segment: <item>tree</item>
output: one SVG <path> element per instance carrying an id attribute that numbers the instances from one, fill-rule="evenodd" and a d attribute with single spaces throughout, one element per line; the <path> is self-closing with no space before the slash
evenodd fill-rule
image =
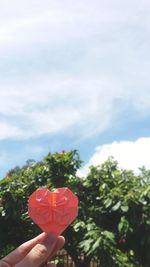
<path id="1" fill-rule="evenodd" d="M 92 255 L 100 258 L 102 266 L 140 266 L 149 267 L 150 257 L 149 253 L 150 249 L 150 172 L 142 168 L 139 176 L 134 175 L 132 171 L 123 170 L 119 170 L 117 163 L 111 158 L 100 166 L 95 167 L 91 167 L 90 171 L 83 183 L 84 188 L 82 196 L 82 202 L 89 203 L 85 212 L 89 217 L 89 224 L 86 223 L 84 227 L 86 228 L 85 239 L 79 244 L 87 253 L 87 255 Z"/>
<path id="2" fill-rule="evenodd" d="M 78 178 L 76 174 L 82 163 L 78 153 L 75 149 L 74 151 L 49 154 L 40 162 L 33 161 L 21 168 L 17 168 L 1 181 L 0 182 L 0 234 L 1 238 L 0 242 L 1 256 L 24 241 L 36 235 L 40 231 L 27 215 L 27 200 L 30 194 L 39 187 L 46 186 L 49 190 L 59 187 L 69 187 L 79 197 L 79 215 L 72 225 L 68 227 L 64 233 L 66 240 L 65 248 L 74 261 L 77 267 L 86 267 L 90 266 L 90 261 L 94 258 L 100 261 L 102 267 L 108 266 L 115 267 L 128 267 L 139 266 L 148 267 L 150 260 L 149 252 L 150 246 L 150 172 L 144 168 L 141 169 L 141 173 L 137 176 L 132 171 L 124 170 L 119 170 L 117 163 L 111 158 L 99 166 L 95 167 L 91 166 L 86 177 Z M 81 253 L 85 255 L 83 261 L 78 257 Z"/>

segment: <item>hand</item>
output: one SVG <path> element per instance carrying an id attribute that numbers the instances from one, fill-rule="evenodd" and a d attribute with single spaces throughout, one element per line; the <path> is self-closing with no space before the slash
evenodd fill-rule
<path id="1" fill-rule="evenodd" d="M 31 240 L 24 243 L 5 257 L 4 258 L 0 260 L 0 267 L 39 267 L 44 266 L 51 267 L 55 267 L 55 264 L 47 264 L 47 261 L 52 258 L 53 254 L 54 256 L 58 250 L 64 246 L 65 240 L 62 236 L 56 237 L 53 233 L 49 234 L 48 235 L 44 233 L 43 233 Z"/>

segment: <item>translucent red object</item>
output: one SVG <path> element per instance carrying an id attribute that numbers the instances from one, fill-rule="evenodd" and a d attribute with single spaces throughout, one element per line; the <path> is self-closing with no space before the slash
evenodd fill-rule
<path id="1" fill-rule="evenodd" d="M 28 211 L 29 215 L 36 224 L 46 233 L 53 232 L 57 235 L 60 235 L 73 221 L 77 216 L 78 214 L 78 198 L 74 195 L 70 189 L 66 188 L 59 188 L 54 191 L 55 192 L 50 192 L 49 190 L 44 188 L 40 188 L 33 192 L 29 198 L 28 207 Z"/>

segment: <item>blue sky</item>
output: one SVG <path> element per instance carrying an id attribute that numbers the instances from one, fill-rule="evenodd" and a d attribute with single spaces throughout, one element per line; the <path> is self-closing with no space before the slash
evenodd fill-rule
<path id="1" fill-rule="evenodd" d="M 95 0 L 91 1 L 87 0 L 74 1 L 70 0 L 45 0 L 41 1 L 37 0 L 18 0 L 10 1 L 6 0 L 0 2 L 0 178 L 4 177 L 8 170 L 17 165 L 21 166 L 29 159 L 39 160 L 50 151 L 52 152 L 64 150 L 78 149 L 82 158 L 86 163 L 80 173 L 84 172 L 89 164 L 98 164 L 105 160 L 109 155 L 114 155 L 121 167 L 137 169 L 137 167 L 144 165 L 149 168 L 150 164 L 150 79 L 149 71 L 150 67 L 150 5 L 149 1 L 109 0 L 103 1 Z"/>

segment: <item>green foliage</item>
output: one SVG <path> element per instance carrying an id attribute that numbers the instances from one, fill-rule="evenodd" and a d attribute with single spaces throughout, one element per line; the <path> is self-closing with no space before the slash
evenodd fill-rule
<path id="1" fill-rule="evenodd" d="M 100 260 L 102 267 L 149 267 L 150 258 L 150 171 L 141 167 L 139 175 L 135 175 L 132 171 L 119 169 L 116 161 L 111 158 L 98 167 L 91 166 L 87 177 L 79 178 L 76 174 L 82 163 L 76 150 L 73 151 L 49 154 L 40 162 L 30 160 L 21 168 L 16 168 L 10 171 L 4 179 L 0 181 L 0 244 L 1 256 L 5 255 L 10 250 L 23 242 L 39 233 L 38 227 L 32 222 L 27 213 L 27 201 L 30 194 L 39 187 L 46 187 L 52 190 L 58 187 L 69 187 L 79 197 L 79 213 L 78 217 L 73 223 L 64 233 L 66 240 L 65 248 L 71 256 L 75 262 L 77 267 L 85 266 L 88 267 L 91 259 L 95 259 Z M 77 256 L 82 253 L 85 255 L 84 262 Z"/>
<path id="2" fill-rule="evenodd" d="M 85 201 L 87 195 L 89 205 L 87 211 L 95 224 L 94 230 L 98 225 L 99 233 L 95 240 L 95 245 L 89 246 L 89 243 L 85 242 L 92 242 L 91 237 L 94 241 L 94 233 L 90 238 L 90 232 L 87 231 L 85 241 L 82 242 L 82 247 L 85 243 L 84 249 L 88 250 L 88 253 L 96 254 L 94 255 L 100 257 L 102 265 L 107 266 L 149 266 L 150 258 L 149 254 L 150 246 L 150 227 L 149 223 L 150 215 L 150 181 L 149 176 L 145 177 L 143 170 L 139 176 L 135 176 L 132 171 L 119 170 L 116 162 L 111 158 L 99 167 L 91 167 L 90 171 L 86 179 L 84 179 L 85 193 Z M 96 249 L 93 252 L 93 247 Z"/>

